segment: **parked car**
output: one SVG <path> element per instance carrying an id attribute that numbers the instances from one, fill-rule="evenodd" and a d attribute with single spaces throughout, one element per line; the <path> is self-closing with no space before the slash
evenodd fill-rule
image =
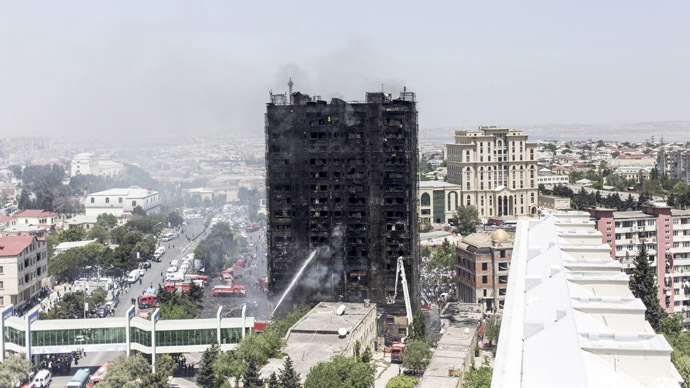
<path id="1" fill-rule="evenodd" d="M 101 305 L 103 306 L 99 306 L 97 310 L 97 315 L 99 318 L 103 318 L 107 316 L 107 313 L 108 311 L 105 305 Z"/>

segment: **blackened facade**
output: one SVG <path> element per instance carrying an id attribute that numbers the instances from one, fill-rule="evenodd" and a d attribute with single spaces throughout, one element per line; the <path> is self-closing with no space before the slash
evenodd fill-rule
<path id="1" fill-rule="evenodd" d="M 316 256 L 284 303 L 286 307 L 304 301 L 331 301 L 362 302 L 368 299 L 393 316 L 404 316 L 404 299 L 400 289 L 394 304 L 386 304 L 386 297 L 393 294 L 396 278 L 396 259 L 403 255 L 414 310 L 419 307 L 419 256 L 417 222 L 418 123 L 414 93 L 404 92 L 396 100 L 383 93 L 367 93 L 365 102 L 347 102 L 334 98 L 328 103 L 296 92 L 289 96 L 273 94 L 266 113 L 266 144 L 268 216 L 267 239 L 268 243 L 269 299 L 278 300 L 311 252 L 317 250 Z"/>

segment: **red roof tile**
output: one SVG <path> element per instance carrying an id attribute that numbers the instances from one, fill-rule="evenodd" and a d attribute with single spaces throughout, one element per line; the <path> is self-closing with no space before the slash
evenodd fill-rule
<path id="1" fill-rule="evenodd" d="M 12 220 L 14 220 L 17 218 L 10 216 L 8 216 L 0 214 L 0 223 L 5 223 Z"/>
<path id="2" fill-rule="evenodd" d="M 15 256 L 19 255 L 23 250 L 33 242 L 35 236 L 25 235 L 18 236 L 8 236 L 0 238 L 0 257 Z"/>
<path id="3" fill-rule="evenodd" d="M 53 217 L 57 216 L 57 214 L 52 212 L 45 211 L 40 209 L 28 209 L 14 216 L 17 217 L 37 217 L 35 218 L 42 217 Z"/>

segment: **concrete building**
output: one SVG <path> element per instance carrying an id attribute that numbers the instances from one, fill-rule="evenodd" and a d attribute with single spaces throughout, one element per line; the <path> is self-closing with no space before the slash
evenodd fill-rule
<path id="1" fill-rule="evenodd" d="M 2 231 L 6 229 L 14 226 L 17 224 L 17 220 L 15 217 L 11 216 L 7 216 L 3 214 L 0 214 L 0 231 Z"/>
<path id="2" fill-rule="evenodd" d="M 70 176 L 85 175 L 94 175 L 106 177 L 112 177 L 119 174 L 125 170 L 125 166 L 121 163 L 107 160 L 99 160 L 94 154 L 88 153 L 81 153 L 73 156 L 70 168 Z"/>
<path id="3" fill-rule="evenodd" d="M 656 166 L 659 174 L 665 174 L 674 179 L 679 179 L 685 183 L 690 185 L 690 150 L 686 149 L 669 149 L 661 148 L 657 154 Z"/>
<path id="4" fill-rule="evenodd" d="M 403 256 L 414 310 L 420 306 L 417 192 L 417 142 L 418 126 L 414 93 L 404 92 L 396 99 L 384 93 L 367 93 L 365 102 L 347 102 L 334 98 L 330 103 L 298 93 L 287 95 L 272 95 L 266 114 L 266 145 L 268 216 L 267 230 L 269 299 L 281 295 L 308 257 L 314 255 L 301 281 L 295 287 L 284 304 L 287 309 L 292 302 L 315 301 L 361 302 L 368 298 L 387 314 L 385 322 L 389 331 L 397 335 L 400 326 L 406 326 L 405 309 L 402 295 L 391 305 L 385 299 L 393 294 L 396 281 L 396 266 L 398 257 Z"/>
<path id="5" fill-rule="evenodd" d="M 81 153 L 74 156 L 71 163 L 70 170 L 70 176 L 83 175 L 98 175 L 98 161 L 94 154 L 88 153 Z"/>
<path id="6" fill-rule="evenodd" d="M 0 306 L 13 305 L 20 305 L 29 300 L 41 290 L 41 280 L 47 276 L 47 243 L 31 235 L 20 235 L 18 236 L 3 236 L 0 240 Z"/>
<path id="7" fill-rule="evenodd" d="M 464 373 L 470 369 L 474 360 L 474 350 L 478 340 L 478 332 L 482 317 L 482 308 L 479 304 L 459 303 L 448 303 L 440 314 L 441 323 L 444 331 L 417 388 L 458 388 L 464 377 Z"/>
<path id="8" fill-rule="evenodd" d="M 550 169 L 543 168 L 538 171 L 537 182 L 538 185 L 542 184 L 545 185 L 565 185 L 569 184 L 569 176 L 562 174 L 554 174 Z"/>
<path id="9" fill-rule="evenodd" d="M 75 248 L 82 248 L 89 244 L 98 241 L 94 239 L 92 240 L 73 241 L 67 242 L 63 242 L 54 247 L 54 254 L 56 255 L 64 252 L 70 249 Z"/>
<path id="10" fill-rule="evenodd" d="M 622 264 L 624 271 L 630 274 L 634 266 L 634 260 L 642 244 L 646 245 L 651 263 L 656 273 L 656 280 L 659 287 L 659 299 L 662 306 L 667 312 L 683 315 L 685 327 L 690 327 L 690 210 L 673 209 L 662 203 L 646 204 L 641 211 L 625 211 L 621 212 L 600 208 L 588 210 L 597 225 L 597 229 L 602 233 L 602 241 L 610 246 L 610 256 Z"/>
<path id="11" fill-rule="evenodd" d="M 286 336 L 286 346 L 280 351 L 292 357 L 295 369 L 300 375 L 303 383 L 311 368 L 320 362 L 329 361 L 332 356 L 341 355 L 350 357 L 355 355 L 355 343 L 360 342 L 362 352 L 368 347 L 374 352 L 376 346 L 375 339 L 377 335 L 377 308 L 375 304 L 363 303 L 341 303 L 321 302 L 290 328 Z M 283 368 L 284 359 L 270 359 L 267 365 L 262 368 L 260 373 L 263 378 L 268 378 L 272 372 L 279 374 L 279 370 Z M 344 307 L 343 313 L 339 315 L 337 309 Z M 341 329 L 345 334 L 341 334 Z"/>
<path id="12" fill-rule="evenodd" d="M 456 287 L 459 300 L 466 303 L 477 303 L 482 306 L 482 311 L 494 313 L 502 311 L 505 298 L 513 246 L 512 237 L 501 228 L 491 233 L 475 233 L 463 238 L 456 248 Z"/>
<path id="13" fill-rule="evenodd" d="M 481 126 L 478 130 L 456 131 L 454 144 L 448 144 L 448 182 L 459 185 L 463 188 L 459 204 L 466 206 L 471 205 L 478 209 L 479 217 L 484 220 L 492 217 L 536 215 L 538 208 L 537 201 L 538 189 L 537 178 L 536 143 L 528 143 L 528 136 L 521 131 L 490 126 Z"/>
<path id="14" fill-rule="evenodd" d="M 438 224 L 449 224 L 456 214 L 456 210 L 459 204 L 459 197 L 461 192 L 461 186 L 445 182 L 437 181 L 420 181 L 419 186 L 418 195 L 419 223 Z"/>
<path id="15" fill-rule="evenodd" d="M 14 215 L 17 220 L 17 224 L 21 224 L 39 226 L 45 227 L 49 229 L 53 227 L 56 224 L 58 215 L 55 213 L 42 210 L 38 209 L 28 209 Z"/>
<path id="16" fill-rule="evenodd" d="M 653 167 L 649 166 L 635 166 L 633 167 L 619 167 L 614 170 L 614 174 L 618 175 L 628 180 L 632 180 L 639 183 L 650 178 Z"/>
<path id="17" fill-rule="evenodd" d="M 139 206 L 148 214 L 156 214 L 160 213 L 161 202 L 159 193 L 150 189 L 144 189 L 136 187 L 112 189 L 87 195 L 85 203 L 86 216 L 96 216 L 106 213 L 118 216 L 125 214 L 132 214 L 133 209 Z"/>
<path id="18" fill-rule="evenodd" d="M 562 197 L 556 196 L 539 194 L 538 201 L 539 206 L 547 209 L 554 210 L 569 210 L 571 207 L 571 202 L 570 198 L 566 197 Z"/>
<path id="19" fill-rule="evenodd" d="M 634 297 L 628 287 L 629 278 L 621 269 L 621 263 L 610 259 L 610 246 L 601 243 L 602 236 L 586 212 L 564 212 L 550 214 L 540 220 L 522 220 L 518 222 L 507 293 L 491 386 L 495 388 L 605 387 L 610 388 L 679 387 L 683 380 L 671 361 L 672 348 L 663 336 L 655 333 L 644 317 L 645 307 L 641 300 Z"/>
<path id="20" fill-rule="evenodd" d="M 82 228 L 87 231 L 94 227 L 97 223 L 97 215 L 90 215 L 80 214 L 66 220 L 65 223 L 69 229 L 74 228 Z"/>

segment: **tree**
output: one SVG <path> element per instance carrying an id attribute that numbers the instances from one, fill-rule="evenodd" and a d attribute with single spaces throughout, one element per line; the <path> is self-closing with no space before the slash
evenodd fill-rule
<path id="1" fill-rule="evenodd" d="M 86 233 L 84 229 L 80 227 L 75 228 L 71 228 L 59 233 L 58 238 L 58 243 L 66 242 L 83 241 L 86 236 Z"/>
<path id="2" fill-rule="evenodd" d="M 146 216 L 146 211 L 139 205 L 138 205 L 132 210 L 132 214 L 136 216 Z"/>
<path id="3" fill-rule="evenodd" d="M 167 216 L 167 221 L 171 227 L 176 227 L 182 224 L 184 221 L 183 217 L 176 211 L 171 211 Z"/>
<path id="4" fill-rule="evenodd" d="M 105 388 L 138 387 L 137 380 L 142 378 L 150 373 L 151 365 L 147 359 L 141 354 L 135 354 L 128 357 L 121 353 L 113 362 L 109 368 L 104 382 L 99 383 L 99 388 Z"/>
<path id="5" fill-rule="evenodd" d="M 78 248 L 72 248 L 57 255 L 48 261 L 48 274 L 57 277 L 59 281 L 66 281 L 71 282 L 78 278 L 81 274 L 81 272 L 74 269 L 83 269 L 87 264 L 87 258 L 84 249 L 76 247 Z"/>
<path id="6" fill-rule="evenodd" d="M 466 236 L 475 232 L 477 226 L 481 225 L 481 222 L 478 216 L 477 208 L 473 206 L 459 206 L 456 211 L 456 223 L 458 227 L 459 233 Z"/>
<path id="7" fill-rule="evenodd" d="M 190 283 L 189 289 L 186 293 L 187 298 L 191 300 L 192 302 L 197 303 L 197 304 L 202 302 L 201 301 L 203 297 L 204 291 L 202 287 L 200 287 L 197 283 L 191 282 L 193 283 Z"/>
<path id="8" fill-rule="evenodd" d="M 217 384 L 217 378 L 214 373 L 213 369 L 213 365 L 220 351 L 220 346 L 216 343 L 214 343 L 203 352 L 201 361 L 196 381 L 198 385 L 204 388 L 215 388 Z"/>
<path id="9" fill-rule="evenodd" d="M 409 335 L 408 339 L 412 341 L 426 341 L 426 321 L 425 316 L 420 308 L 415 314 L 411 325 L 409 329 Z"/>
<path id="10" fill-rule="evenodd" d="M 414 372 L 419 373 L 425 370 L 431 358 L 431 351 L 428 344 L 423 341 L 412 341 L 405 344 L 405 353 L 403 359 L 403 367 Z"/>
<path id="11" fill-rule="evenodd" d="M 281 386 L 275 373 L 274 371 L 270 376 L 267 383 L 267 388 L 281 388 Z"/>
<path id="12" fill-rule="evenodd" d="M 465 376 L 463 386 L 463 388 L 490 388 L 492 379 L 492 373 L 491 369 L 487 366 L 483 366 L 477 369 L 473 365 Z"/>
<path id="13" fill-rule="evenodd" d="M 294 367 L 293 362 L 289 356 L 287 356 L 284 362 L 283 368 L 280 371 L 279 379 L 281 388 L 300 388 L 300 378 L 299 374 L 295 371 Z"/>
<path id="14" fill-rule="evenodd" d="M 666 317 L 662 318 L 660 322 L 660 328 L 659 332 L 668 336 L 681 334 L 684 327 L 683 322 L 683 318 L 679 315 L 675 314 L 671 314 Z"/>
<path id="15" fill-rule="evenodd" d="M 87 239 L 94 239 L 101 243 L 105 243 L 109 242 L 110 234 L 108 230 L 101 226 L 96 225 L 90 229 L 87 234 Z"/>
<path id="16" fill-rule="evenodd" d="M 645 317 L 655 331 L 659 331 L 660 327 L 660 322 L 666 315 L 659 303 L 658 294 L 658 288 L 655 282 L 655 276 L 649 263 L 647 250 L 644 242 L 635 259 L 635 265 L 629 285 L 631 291 L 636 298 L 640 298 L 646 307 Z"/>
<path id="17" fill-rule="evenodd" d="M 263 388 L 264 384 L 263 380 L 259 376 L 258 369 L 256 364 L 253 359 L 250 359 L 248 364 L 243 374 L 242 378 L 243 388 Z"/>
<path id="18" fill-rule="evenodd" d="M 116 227 L 117 225 L 117 218 L 114 214 L 103 213 L 97 216 L 97 225 L 101 227 L 110 229 Z"/>
<path id="19" fill-rule="evenodd" d="M 29 376 L 33 366 L 31 362 L 27 360 L 26 355 L 22 353 L 20 354 L 15 354 L 11 355 L 0 364 L 0 386 L 5 387 L 13 387 L 20 386 L 27 383 L 29 380 Z"/>
<path id="20" fill-rule="evenodd" d="M 499 315 L 494 315 L 487 318 L 487 325 L 485 331 L 485 338 L 491 343 L 497 343 L 500 333 L 501 319 Z"/>
<path id="21" fill-rule="evenodd" d="M 400 375 L 390 379 L 386 385 L 386 388 L 415 388 L 418 383 L 418 379 L 414 377 L 410 376 Z"/>
<path id="22" fill-rule="evenodd" d="M 306 378 L 304 388 L 370 388 L 374 386 L 374 380 L 375 368 L 370 364 L 357 361 L 353 358 L 339 355 L 334 357 L 329 361 L 320 362 L 312 368 Z"/>

